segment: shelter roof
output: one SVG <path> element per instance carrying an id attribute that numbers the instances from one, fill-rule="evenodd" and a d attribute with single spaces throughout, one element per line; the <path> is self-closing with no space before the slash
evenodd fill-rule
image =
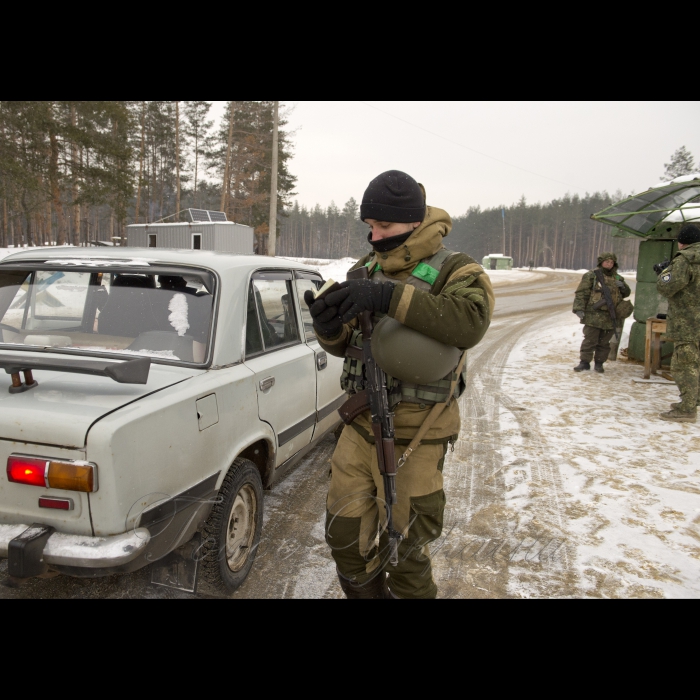
<path id="1" fill-rule="evenodd" d="M 694 173 L 657 184 L 643 192 L 622 200 L 591 216 L 593 219 L 610 225 L 639 237 L 649 238 L 655 226 L 661 222 L 678 223 L 700 220 L 700 173 Z"/>

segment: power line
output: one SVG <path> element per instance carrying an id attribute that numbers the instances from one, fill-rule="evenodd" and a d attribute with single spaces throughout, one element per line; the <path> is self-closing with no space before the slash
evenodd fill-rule
<path id="1" fill-rule="evenodd" d="M 450 143 L 487 158 L 508 166 L 550 181 L 565 185 L 581 191 L 585 189 L 569 183 L 537 173 L 517 165 L 512 164 L 490 155 L 477 150 L 437 133 L 388 112 L 367 102 L 360 101 L 360 103 L 395 119 Z"/>

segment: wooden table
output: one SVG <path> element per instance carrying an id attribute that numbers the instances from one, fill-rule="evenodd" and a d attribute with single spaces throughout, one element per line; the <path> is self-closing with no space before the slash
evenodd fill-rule
<path id="1" fill-rule="evenodd" d="M 655 317 L 649 317 L 646 322 L 645 354 L 644 371 L 644 378 L 648 380 L 653 372 L 654 375 L 661 366 L 661 336 L 666 333 L 667 323 L 666 319 L 659 319 Z"/>

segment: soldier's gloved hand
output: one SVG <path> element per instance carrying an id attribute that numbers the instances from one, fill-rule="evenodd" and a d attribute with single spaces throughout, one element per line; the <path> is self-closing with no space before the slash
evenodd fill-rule
<path id="1" fill-rule="evenodd" d="M 581 321 L 583 321 L 585 315 L 584 311 L 580 311 L 580 310 L 578 311 L 574 311 L 575 315 L 578 316 Z"/>
<path id="2" fill-rule="evenodd" d="M 625 284 L 625 282 L 621 280 L 616 280 L 616 283 L 617 287 L 621 289 L 624 288 Z"/>
<path id="3" fill-rule="evenodd" d="M 373 282 L 369 280 L 350 280 L 341 284 L 340 289 L 327 295 L 325 300 L 327 304 L 337 306 L 339 314 L 343 321 L 347 323 L 364 311 L 369 311 L 375 313 L 388 313 L 392 294 L 395 286 L 394 282 Z"/>
<path id="4" fill-rule="evenodd" d="M 316 300 L 311 290 L 306 290 L 304 294 L 304 300 L 308 307 L 313 320 L 314 328 L 319 335 L 330 338 L 339 334 L 343 324 L 339 314 L 338 307 L 334 305 L 328 305 L 325 298 Z"/>

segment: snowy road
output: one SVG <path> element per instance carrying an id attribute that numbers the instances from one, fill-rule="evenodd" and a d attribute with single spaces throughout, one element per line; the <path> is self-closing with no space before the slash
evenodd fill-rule
<path id="1" fill-rule="evenodd" d="M 445 467 L 447 506 L 444 534 L 431 548 L 440 598 L 611 597 L 700 597 L 700 424 L 668 424 L 655 418 L 678 395 L 673 384 L 635 384 L 642 368 L 626 362 L 607 363 L 605 375 L 571 372 L 577 361 L 582 329 L 569 309 L 580 273 L 499 271 L 493 275 L 497 302 L 495 318 L 483 342 L 469 353 L 469 389 L 461 399 L 462 430 L 454 453 L 448 455 Z M 266 495 L 263 538 L 252 573 L 232 598 L 341 598 L 333 564 L 323 537 L 325 498 L 333 440 L 329 437 L 286 479 Z M 32 581 L 20 590 L 0 587 L 0 597 L 102 597 L 190 598 L 196 596 L 152 585 L 148 569 L 131 575 L 88 581 L 65 578 Z M 0 563 L 0 583 L 6 580 L 6 563 Z"/>

